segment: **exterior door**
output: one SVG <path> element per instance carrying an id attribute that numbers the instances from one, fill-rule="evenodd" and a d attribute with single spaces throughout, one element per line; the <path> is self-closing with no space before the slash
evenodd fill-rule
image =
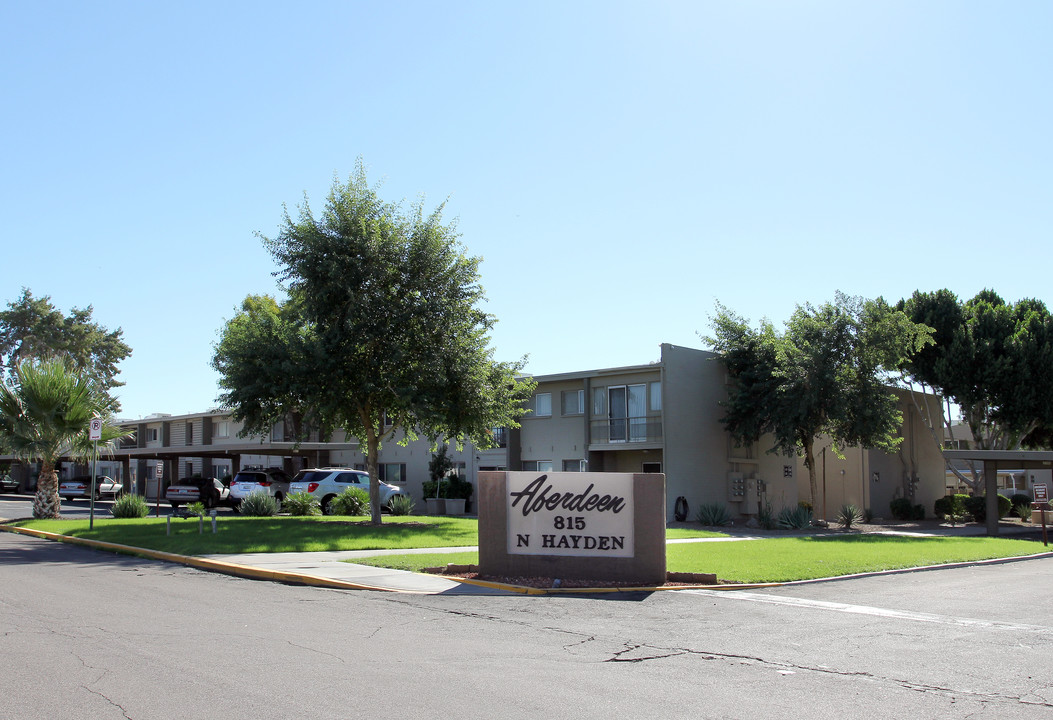
<path id="1" fill-rule="evenodd" d="M 609 441 L 613 443 L 618 442 L 626 442 L 627 438 L 627 386 L 613 386 L 608 388 Z"/>

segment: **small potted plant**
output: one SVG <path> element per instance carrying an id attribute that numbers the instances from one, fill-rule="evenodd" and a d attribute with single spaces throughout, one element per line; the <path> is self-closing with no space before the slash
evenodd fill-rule
<path id="1" fill-rule="evenodd" d="M 465 515 L 467 504 L 471 497 L 473 492 L 473 486 L 469 481 L 454 473 L 445 479 L 444 483 L 446 498 L 446 513 L 449 515 Z"/>

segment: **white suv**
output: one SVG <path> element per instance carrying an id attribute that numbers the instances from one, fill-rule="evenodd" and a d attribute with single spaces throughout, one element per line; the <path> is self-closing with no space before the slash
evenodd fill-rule
<path id="1" fill-rule="evenodd" d="M 241 502 L 253 492 L 264 492 L 276 499 L 280 505 L 282 501 L 289 491 L 289 479 L 286 473 L 281 468 L 256 469 L 246 468 L 239 471 L 234 477 L 230 484 L 229 502 L 236 512 L 239 508 Z"/>
<path id="2" fill-rule="evenodd" d="M 305 469 L 296 474 L 289 486 L 289 492 L 306 492 L 319 500 L 323 514 L 331 514 L 330 502 L 339 494 L 348 488 L 357 487 L 369 492 L 370 477 L 366 472 L 347 468 L 330 467 Z M 401 488 L 380 481 L 380 501 L 382 507 L 388 508 L 392 498 L 402 494 Z"/>

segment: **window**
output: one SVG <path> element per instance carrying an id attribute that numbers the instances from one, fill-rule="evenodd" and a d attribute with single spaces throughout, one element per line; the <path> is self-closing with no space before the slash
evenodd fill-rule
<path id="1" fill-rule="evenodd" d="M 552 413 L 551 398 L 551 393 L 537 393 L 534 397 L 533 417 L 550 417 Z"/>
<path id="2" fill-rule="evenodd" d="M 580 415 L 584 413 L 584 390 L 576 390 L 572 391 L 562 391 L 562 415 L 567 416 L 576 415 Z"/>
<path id="3" fill-rule="evenodd" d="M 158 428 L 147 428 L 146 432 L 147 440 L 148 441 L 156 442 L 158 439 Z"/>
<path id="4" fill-rule="evenodd" d="M 646 440 L 646 407 L 645 394 L 646 386 L 642 384 L 623 386 L 611 386 L 606 389 L 608 398 L 609 438 L 610 442 L 637 442 Z"/>
<path id="5" fill-rule="evenodd" d="M 605 418 L 607 415 L 607 388 L 603 387 L 593 388 L 593 405 L 592 414 L 594 418 Z"/>
<path id="6" fill-rule="evenodd" d="M 494 447 L 501 448 L 507 448 L 507 429 L 502 427 L 496 427 L 491 429 L 491 433 L 494 441 Z"/>
<path id="7" fill-rule="evenodd" d="M 649 388 L 650 402 L 649 406 L 651 411 L 661 411 L 662 407 L 661 388 L 661 381 L 657 381 L 650 383 Z"/>
<path id="8" fill-rule="evenodd" d="M 226 421 L 222 421 L 215 424 L 215 437 L 224 438 L 229 437 L 229 427 L 230 423 Z"/>
<path id="9" fill-rule="evenodd" d="M 381 481 L 391 484 L 400 484 L 406 481 L 406 463 L 383 463 L 378 465 L 378 474 Z"/>
<path id="10" fill-rule="evenodd" d="M 562 462 L 562 470 L 565 472 L 585 472 L 585 461 L 581 459 L 564 459 Z"/>
<path id="11" fill-rule="evenodd" d="M 643 462 L 642 465 L 642 473 L 662 473 L 662 466 L 661 462 Z"/>
<path id="12" fill-rule="evenodd" d="M 551 460 L 541 460 L 537 461 L 522 461 L 522 470 L 529 472 L 551 472 L 552 470 L 553 464 Z"/>

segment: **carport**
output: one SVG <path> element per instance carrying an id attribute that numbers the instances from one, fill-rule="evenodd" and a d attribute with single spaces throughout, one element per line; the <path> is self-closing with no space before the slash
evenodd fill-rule
<path id="1" fill-rule="evenodd" d="M 986 522 L 987 536 L 998 536 L 997 475 L 998 469 L 1050 469 L 1053 465 L 1053 451 L 995 450 L 947 450 L 943 453 L 946 460 L 956 460 L 982 462 L 986 503 Z"/>

